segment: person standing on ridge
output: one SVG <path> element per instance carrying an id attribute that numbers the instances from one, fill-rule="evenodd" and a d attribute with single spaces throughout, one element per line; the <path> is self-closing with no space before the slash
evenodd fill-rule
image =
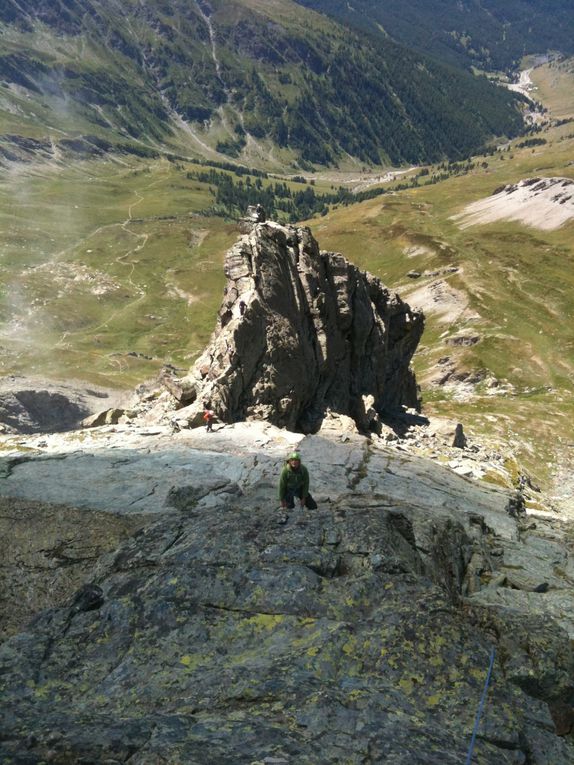
<path id="1" fill-rule="evenodd" d="M 210 408 L 210 404 L 204 404 L 204 410 L 203 419 L 205 423 L 206 428 L 206 432 L 212 432 L 213 422 L 215 415 L 214 411 Z"/>
<path id="2" fill-rule="evenodd" d="M 279 482 L 279 500 L 283 509 L 294 509 L 295 497 L 299 499 L 301 507 L 306 507 L 309 509 L 317 509 L 317 505 L 309 492 L 309 473 L 307 467 L 301 463 L 301 458 L 299 452 L 292 452 L 288 457 L 286 462 L 281 472 Z"/>

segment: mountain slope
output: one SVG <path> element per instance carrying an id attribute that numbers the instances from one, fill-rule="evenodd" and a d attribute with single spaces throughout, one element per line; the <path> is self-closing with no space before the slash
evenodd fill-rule
<path id="1" fill-rule="evenodd" d="M 342 0 L 297 0 L 303 6 L 314 9 L 370 34 L 385 39 L 389 37 L 417 50 L 466 67 L 471 63 L 487 69 L 506 69 L 515 67 L 523 55 L 531 53 L 544 53 L 548 50 L 559 50 L 567 54 L 574 53 L 574 6 L 567 0 L 448 0 L 406 0 L 398 4 L 389 0 L 354 0 L 352 4 Z"/>
<path id="2" fill-rule="evenodd" d="M 102 140 L 116 144 L 140 142 L 149 150 L 168 149 L 207 156 L 266 157 L 275 148 L 277 162 L 336 163 L 349 156 L 361 162 L 413 163 L 467 155 L 495 135 L 515 135 L 522 126 L 516 96 L 482 79 L 423 58 L 390 41 L 373 42 L 287 0 L 264 3 L 259 0 L 196 2 L 173 0 L 167 6 L 155 0 L 142 6 L 135 0 L 41 0 L 10 0 L 0 11 L 0 26 L 4 43 L 0 61 L 0 133 L 22 135 L 41 142 L 35 149 L 49 154 L 60 130 L 70 137 L 91 136 L 87 146 L 66 147 L 94 152 Z M 6 138 L 4 142 L 17 157 L 30 148 Z"/>

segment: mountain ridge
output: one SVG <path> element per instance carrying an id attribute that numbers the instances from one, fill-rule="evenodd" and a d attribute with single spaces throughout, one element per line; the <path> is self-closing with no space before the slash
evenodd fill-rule
<path id="1" fill-rule="evenodd" d="M 485 80 L 417 55 L 391 41 L 375 43 L 287 0 L 267 5 L 239 0 L 229 3 L 173 3 L 167 8 L 148 2 L 143 10 L 131 1 L 120 5 L 108 0 L 74 0 L 66 4 L 62 15 L 53 0 L 44 0 L 39 6 L 25 2 L 11 5 L 2 16 L 7 51 L 0 58 L 0 75 L 5 85 L 2 99 L 10 112 L 26 109 L 18 95 L 37 101 L 36 117 L 30 123 L 58 140 L 48 126 L 55 118 L 57 127 L 67 126 L 58 110 L 76 114 L 75 134 L 92 134 L 116 144 L 121 139 L 142 143 L 150 150 L 184 151 L 244 158 L 251 153 L 262 161 L 273 149 L 279 162 L 333 164 L 343 161 L 398 164 L 466 156 L 497 134 L 516 135 L 522 125 L 517 96 Z M 82 59 L 69 43 L 75 39 L 83 52 Z"/>
<path id="2" fill-rule="evenodd" d="M 475 752 L 486 765 L 510 765 L 527 754 L 539 765 L 568 765 L 572 759 L 572 610 L 571 561 L 567 530 L 559 522 L 522 515 L 513 493 L 467 481 L 444 468 L 334 426 L 317 435 L 304 437 L 258 422 L 173 433 L 170 428 L 132 424 L 90 430 L 78 452 L 78 433 L 27 439 L 27 453 L 5 453 L 2 460 L 10 475 L 3 489 L 25 497 L 31 509 L 17 514 L 19 558 L 10 557 L 9 597 L 20 602 L 45 567 L 58 583 L 57 597 L 45 596 L 42 609 L 28 625 L 22 610 L 1 647 L 4 733 L 0 747 L 2 757 L 34 763 L 118 760 L 242 764 L 269 759 L 311 765 L 393 757 L 395 762 L 458 763 L 468 744 L 490 657 L 495 671 Z M 286 454 L 297 447 L 309 468 L 318 510 L 274 511 L 277 475 Z M 69 529 L 81 514 L 90 514 L 82 549 Z M 29 516 L 40 532 L 39 539 L 26 544 L 23 532 Z M 45 504 L 68 486 L 69 508 Z M 22 509 L 22 501 L 1 500 L 8 514 Z M 41 518 L 57 520 L 60 532 L 41 528 Z M 42 606 L 41 588 L 28 607 Z M 45 487 L 41 503 L 31 496 Z"/>

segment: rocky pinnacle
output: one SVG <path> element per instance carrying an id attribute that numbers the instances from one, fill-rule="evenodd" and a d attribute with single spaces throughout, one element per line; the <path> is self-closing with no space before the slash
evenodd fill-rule
<path id="1" fill-rule="evenodd" d="M 227 422 L 259 418 L 281 427 L 309 433 L 317 431 L 327 410 L 351 416 L 360 428 L 369 430 L 370 418 L 403 406 L 418 407 L 417 385 L 409 364 L 424 329 L 423 313 L 414 311 L 375 277 L 358 269 L 338 253 L 322 252 L 308 228 L 285 227 L 272 222 L 258 223 L 227 252 L 224 269 L 228 280 L 215 331 L 208 346 L 182 384 L 188 400 L 194 402 L 188 409 L 190 424 L 195 424 L 204 403 L 208 400 L 220 420 Z"/>

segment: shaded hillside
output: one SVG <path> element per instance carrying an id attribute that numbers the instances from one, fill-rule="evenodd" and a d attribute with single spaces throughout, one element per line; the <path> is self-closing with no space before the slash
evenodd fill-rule
<path id="1" fill-rule="evenodd" d="M 167 7 L 154 1 L 141 6 L 132 0 L 119 4 L 109 0 L 69 0 L 64 4 L 53 0 L 10 2 L 0 10 L 4 43 L 0 61 L 0 133 L 4 133 L 4 155 L 11 159 L 27 155 L 13 135 L 38 139 L 45 154 L 60 137 L 54 127 L 77 139 L 78 134 L 91 137 L 82 145 L 63 148 L 82 153 L 105 151 L 126 139 L 150 150 L 167 148 L 199 154 L 225 154 L 237 158 L 278 149 L 280 160 L 331 164 L 349 156 L 364 162 L 413 163 L 467 155 L 495 135 L 515 135 L 522 125 L 517 96 L 482 79 L 424 58 L 388 41 L 371 41 L 287 0 L 269 4 L 245 0 L 205 3 L 173 1 Z M 97 143 L 103 139 L 113 144 L 103 148 Z"/>
<path id="2" fill-rule="evenodd" d="M 574 7 L 569 0 L 469 0 L 407 0 L 398 4 L 389 0 L 357 0 L 351 4 L 343 0 L 297 0 L 303 5 L 329 15 L 362 31 L 385 39 L 389 36 L 399 42 L 420 51 L 466 67 L 471 63 L 489 69 L 505 69 L 515 67 L 524 54 L 543 53 L 549 50 L 559 50 L 567 54 L 574 53 Z"/>

